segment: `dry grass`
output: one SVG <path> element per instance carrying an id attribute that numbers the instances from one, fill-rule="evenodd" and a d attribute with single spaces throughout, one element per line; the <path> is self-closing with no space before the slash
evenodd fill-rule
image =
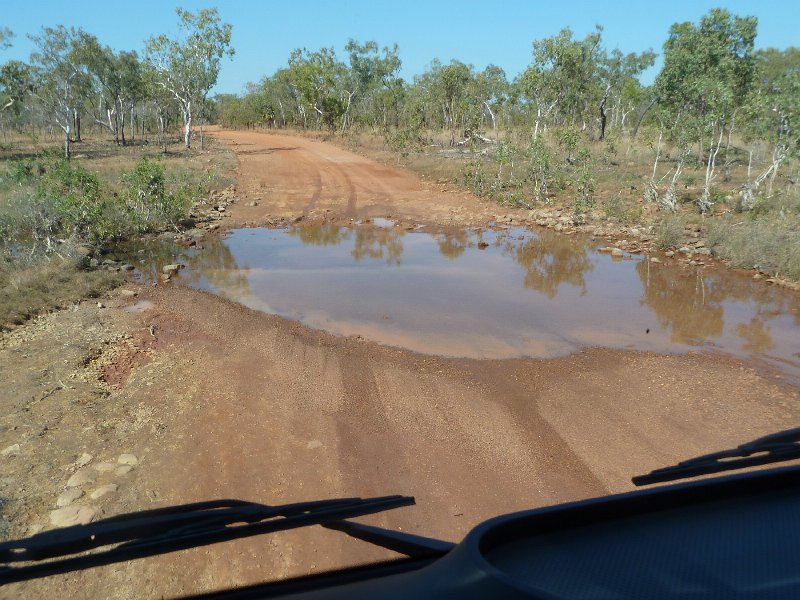
<path id="1" fill-rule="evenodd" d="M 6 330 L 21 324 L 32 317 L 52 310 L 68 307 L 82 299 L 98 297 L 104 292 L 117 286 L 122 282 L 122 275 L 108 271 L 88 271 L 79 268 L 75 261 L 56 258 L 23 268 L 0 266 L 0 329 Z"/>
<path id="2" fill-rule="evenodd" d="M 203 182 L 212 190 L 224 189 L 235 181 L 236 157 L 225 144 L 206 136 L 203 151 L 194 148 L 186 153 L 181 142 L 173 141 L 167 145 L 167 153 L 163 153 L 158 145 L 137 143 L 118 147 L 113 141 L 101 136 L 83 138 L 82 142 L 72 144 L 73 162 L 97 174 L 111 190 L 120 190 L 122 173 L 131 170 L 143 156 L 164 162 L 168 178 L 174 182 Z M 59 158 L 61 147 L 59 142 L 33 145 L 29 140 L 19 139 L 12 144 L 5 144 L 0 151 L 0 171 L 6 171 L 16 162 L 26 160 L 41 161 L 42 157 Z M 200 140 L 195 140 L 198 147 Z"/>

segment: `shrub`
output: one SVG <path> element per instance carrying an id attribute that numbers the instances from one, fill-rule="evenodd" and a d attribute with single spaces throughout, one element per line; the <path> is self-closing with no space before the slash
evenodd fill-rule
<path id="1" fill-rule="evenodd" d="M 189 202 L 189 194 L 182 190 L 174 192 L 167 190 L 164 166 L 159 162 L 143 157 L 133 170 L 123 175 L 122 180 L 125 185 L 124 200 L 128 213 L 129 225 L 137 232 L 157 231 L 174 225 L 185 216 Z"/>
<path id="2" fill-rule="evenodd" d="M 677 246 L 680 242 L 682 238 L 684 229 L 683 223 L 678 217 L 668 216 L 661 220 L 656 227 L 656 234 L 655 243 L 658 248 L 663 249 Z"/>
<path id="3" fill-rule="evenodd" d="M 622 197 L 621 191 L 604 202 L 603 209 L 607 217 L 616 219 L 621 222 L 626 223 L 637 223 L 642 219 L 643 213 L 642 207 L 636 202 Z"/>
<path id="4" fill-rule="evenodd" d="M 104 228 L 97 229 L 103 218 L 105 203 L 102 197 L 100 180 L 96 175 L 79 166 L 75 166 L 66 160 L 60 160 L 40 178 L 37 188 L 35 204 L 38 204 L 38 214 L 53 214 L 58 220 L 47 227 L 62 233 L 72 234 L 82 239 L 102 239 L 105 235 Z M 32 223 L 32 229 L 36 230 L 40 228 Z M 30 214 L 35 217 L 37 211 Z"/>
<path id="5" fill-rule="evenodd" d="M 531 184 L 533 197 L 537 201 L 549 201 L 549 196 L 553 179 L 555 178 L 553 157 L 543 142 L 542 138 L 538 138 L 531 143 L 527 151 L 528 164 L 527 179 Z"/>

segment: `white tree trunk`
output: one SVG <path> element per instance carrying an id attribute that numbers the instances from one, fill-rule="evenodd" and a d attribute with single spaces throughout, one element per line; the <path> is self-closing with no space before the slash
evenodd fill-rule
<path id="1" fill-rule="evenodd" d="M 185 149 L 190 149 L 192 119 L 191 104 L 192 103 L 188 102 L 186 107 L 185 114 L 185 130 L 184 139 Z"/>

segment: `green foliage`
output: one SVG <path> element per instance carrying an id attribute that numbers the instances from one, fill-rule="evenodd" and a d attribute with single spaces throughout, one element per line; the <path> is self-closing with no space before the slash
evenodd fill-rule
<path id="1" fill-rule="evenodd" d="M 528 165 L 527 178 L 531 185 L 534 199 L 539 202 L 549 202 L 549 197 L 556 167 L 554 158 L 546 146 L 543 139 L 540 137 L 533 141 L 528 148 L 527 153 Z"/>
<path id="2" fill-rule="evenodd" d="M 164 35 L 149 38 L 146 51 L 147 68 L 152 71 L 155 85 L 169 92 L 180 104 L 186 128 L 185 146 L 189 148 L 194 107 L 203 103 L 210 89 L 216 84 L 220 68 L 220 61 L 224 57 L 232 58 L 235 52 L 230 46 L 232 30 L 231 24 L 221 23 L 217 8 L 202 9 L 195 13 L 178 8 L 180 35 L 172 40 Z"/>
<path id="3" fill-rule="evenodd" d="M 489 177 L 487 176 L 483 162 L 479 155 L 475 155 L 467 161 L 462 169 L 462 177 L 465 186 L 470 189 L 472 193 L 479 197 L 486 195 L 490 188 Z"/>
<path id="4" fill-rule="evenodd" d="M 565 158 L 567 162 L 574 162 L 574 155 L 580 141 L 581 133 L 576 127 L 567 127 L 558 132 L 558 140 L 560 147 L 564 149 L 566 153 Z"/>
<path id="5" fill-rule="evenodd" d="M 55 239 L 72 238 L 81 241 L 98 242 L 123 238 L 140 233 L 158 231 L 175 226 L 180 219 L 185 217 L 191 198 L 206 187 L 204 182 L 182 183 L 172 192 L 161 163 L 145 157 L 138 162 L 134 169 L 122 176 L 123 190 L 120 194 L 113 193 L 103 185 L 97 175 L 69 161 L 63 160 L 37 162 L 33 161 L 19 161 L 11 167 L 12 176 L 23 182 L 30 191 L 22 190 L 11 197 L 0 209 L 0 229 L 7 252 L 13 244 L 43 246 L 51 251 Z"/>
<path id="6" fill-rule="evenodd" d="M 128 215 L 128 226 L 138 233 L 162 230 L 175 224 L 186 215 L 190 198 L 186 188 L 173 192 L 167 189 L 164 166 L 158 161 L 143 157 L 132 171 L 123 175 L 122 180 L 125 185 L 124 200 Z"/>
<path id="7" fill-rule="evenodd" d="M 60 160 L 41 177 L 38 184 L 36 194 L 45 204 L 51 205 L 63 228 L 82 239 L 101 239 L 108 234 L 103 218 L 106 202 L 102 196 L 99 178 L 94 174 L 79 166 L 72 165 L 68 160 Z"/>

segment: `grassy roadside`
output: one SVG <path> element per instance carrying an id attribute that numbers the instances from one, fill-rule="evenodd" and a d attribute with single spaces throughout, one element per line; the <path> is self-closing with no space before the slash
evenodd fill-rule
<path id="1" fill-rule="evenodd" d="M 223 143 L 206 138 L 204 151 L 183 152 L 179 144 L 171 146 L 167 154 L 146 146 L 118 146 L 107 141 L 93 140 L 77 143 L 72 161 L 61 160 L 57 147 L 37 147 L 21 142 L 0 149 L 0 330 L 7 330 L 42 312 L 69 306 L 84 298 L 96 297 L 123 281 L 123 277 L 102 263 L 102 255 L 113 250 L 116 244 L 161 231 L 181 229 L 192 206 L 232 184 L 236 159 Z"/>
<path id="2" fill-rule="evenodd" d="M 720 158 L 712 191 L 713 206 L 709 213 L 700 214 L 695 203 L 702 191 L 706 167 L 699 149 L 688 159 L 676 184 L 677 205 L 674 212 L 660 210 L 657 201 L 645 201 L 656 152 L 656 147 L 645 131 L 637 141 L 609 138 L 604 141 L 546 139 L 537 145 L 521 134 L 498 135 L 499 145 L 480 144 L 451 147 L 443 136 L 429 133 L 425 143 L 394 148 L 383 137 L 365 132 L 330 137 L 306 132 L 384 163 L 409 169 L 431 183 L 465 188 L 479 196 L 497 203 L 499 215 L 505 208 L 527 208 L 530 222 L 564 231 L 586 231 L 619 241 L 637 238 L 636 248 L 662 253 L 688 263 L 715 258 L 734 268 L 753 269 L 773 282 L 797 289 L 800 282 L 800 185 L 800 165 L 797 160 L 782 166 L 770 198 L 763 192 L 753 210 L 742 212 L 740 191 L 749 179 L 768 165 L 769 149 L 764 147 L 754 154 L 753 161 L 733 144 L 724 158 Z M 660 196 L 665 195 L 677 159 L 663 148 L 654 180 Z"/>

